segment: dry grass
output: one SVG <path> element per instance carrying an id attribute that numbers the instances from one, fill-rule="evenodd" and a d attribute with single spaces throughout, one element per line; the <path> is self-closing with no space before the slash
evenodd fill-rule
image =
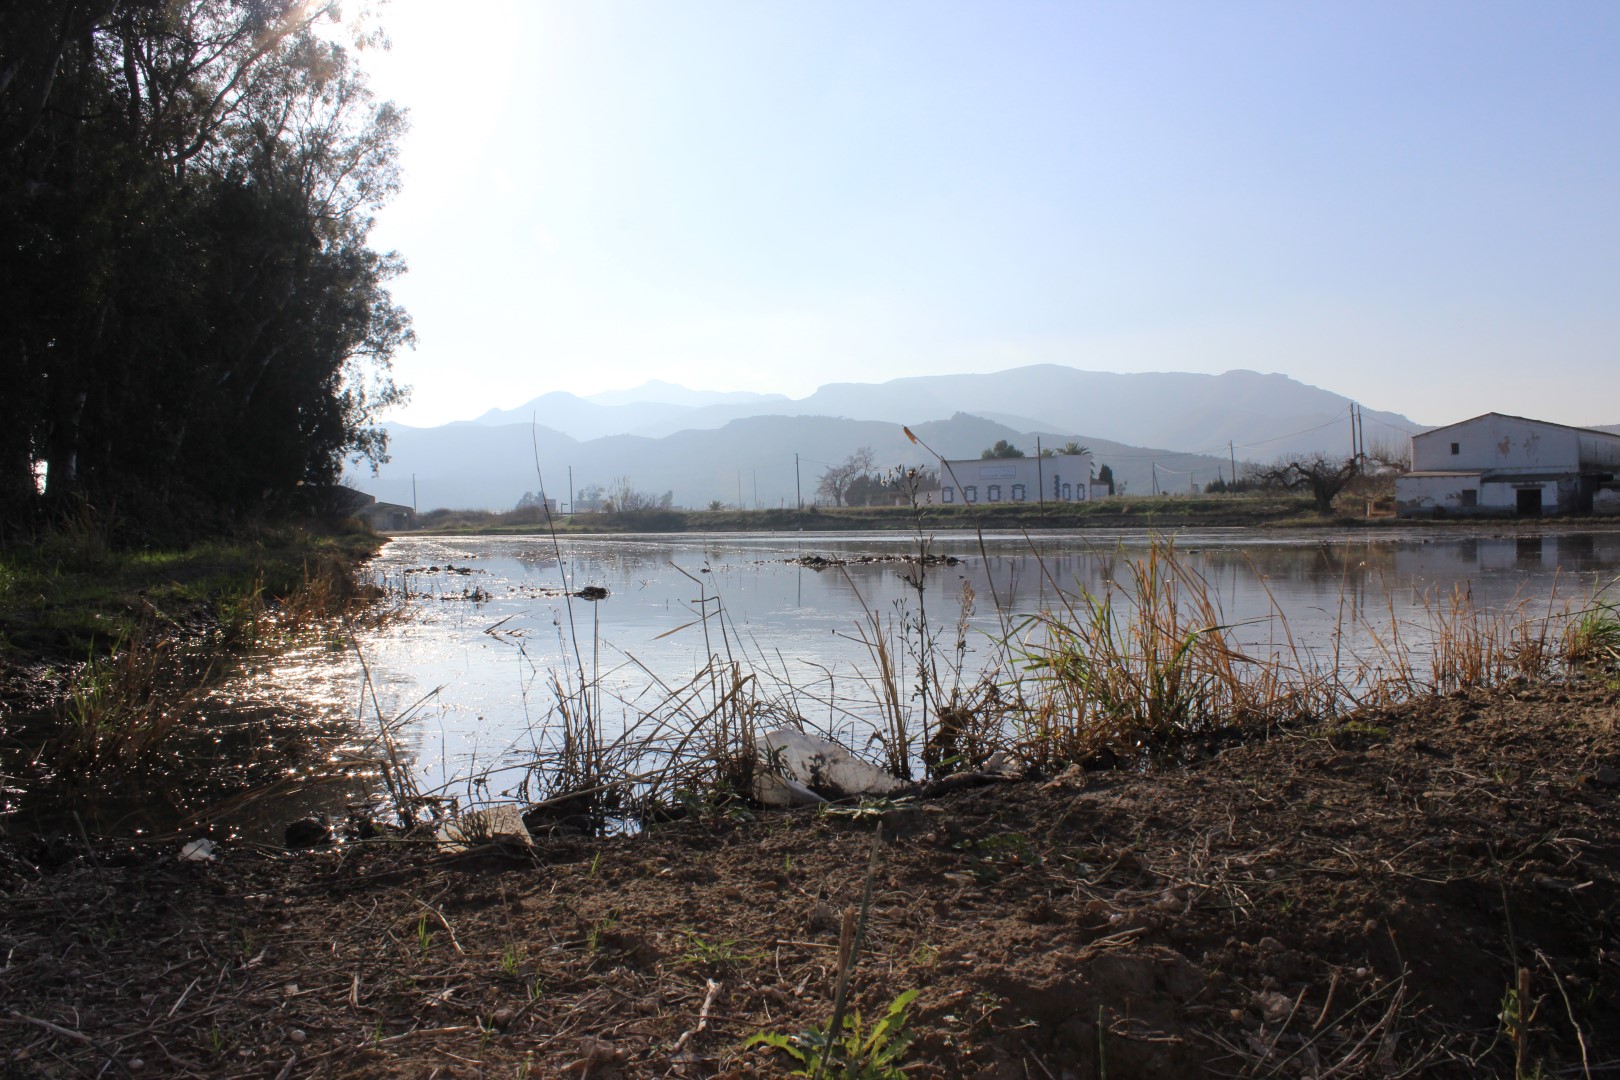
<path id="1" fill-rule="evenodd" d="M 673 808 L 737 811 L 752 791 L 755 737 L 764 725 L 792 725 L 848 744 L 902 779 L 932 779 L 981 766 L 996 753 L 1041 772 L 1170 752 L 1191 740 L 1278 728 L 1367 706 L 1383 707 L 1463 691 L 1545 679 L 1620 656 L 1620 623 L 1612 608 L 1595 601 L 1578 611 L 1557 595 L 1486 609 L 1464 588 L 1423 599 L 1417 618 L 1398 618 L 1391 601 L 1384 626 L 1357 626 L 1364 644 L 1353 650 L 1342 624 L 1330 652 L 1310 651 L 1297 644 L 1283 609 L 1272 599 L 1270 643 L 1258 650 L 1240 644 L 1242 629 L 1224 614 L 1217 592 L 1168 540 L 1156 540 L 1137 558 L 1120 558 L 1105 592 L 1068 591 L 1046 574 L 1059 603 L 1011 625 L 990 645 L 982 676 L 964 681 L 961 672 L 972 594 L 964 593 L 954 643 L 930 628 L 921 604 L 881 613 L 865 606 L 849 637 L 865 648 L 871 662 L 853 678 L 805 680 L 730 625 L 722 602 L 698 576 L 700 618 L 669 633 L 701 626 L 709 661 L 688 680 L 671 685 L 633 657 L 624 658 L 641 688 L 625 697 L 606 691 L 599 634 L 575 646 L 578 664 L 549 676 L 552 705 L 530 724 L 531 761 L 520 794 L 525 800 L 585 813 L 597 828 L 616 819 L 663 815 Z M 453 780 L 471 794 L 486 776 Z"/>

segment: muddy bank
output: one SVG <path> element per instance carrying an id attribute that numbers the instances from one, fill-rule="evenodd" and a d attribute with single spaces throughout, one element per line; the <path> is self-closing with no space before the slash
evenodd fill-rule
<path id="1" fill-rule="evenodd" d="M 1083 774 L 964 791 L 890 814 L 851 998 L 868 1024 L 904 991 L 915 990 L 902 1058 L 908 1076 L 1427 1075 L 1598 1074 L 1620 1059 L 1620 705 L 1613 690 L 1589 686 L 1456 696 L 1225 750 L 1181 769 Z M 177 844 L 155 849 L 63 838 L 9 849 L 0 871 L 1 1041 L 10 1075 L 373 1076 L 781 1076 L 792 1063 L 778 1052 L 742 1046 L 755 1033 L 799 1034 L 831 1015 L 841 911 L 860 902 L 875 821 L 810 811 L 689 821 L 618 839 L 554 836 L 456 854 L 409 843 L 360 843 L 299 855 L 226 843 L 212 862 L 180 862 Z"/>

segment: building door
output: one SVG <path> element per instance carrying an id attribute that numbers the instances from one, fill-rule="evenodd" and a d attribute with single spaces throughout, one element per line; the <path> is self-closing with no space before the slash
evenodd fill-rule
<path id="1" fill-rule="evenodd" d="M 1542 512 L 1542 490 L 1538 488 L 1518 489 L 1516 493 L 1517 501 L 1517 512 L 1519 516 L 1536 517 L 1540 516 Z"/>

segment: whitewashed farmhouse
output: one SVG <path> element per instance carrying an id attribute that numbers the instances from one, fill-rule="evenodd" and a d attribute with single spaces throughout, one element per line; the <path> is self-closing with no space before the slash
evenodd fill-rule
<path id="1" fill-rule="evenodd" d="M 1094 457 L 1088 453 L 1039 457 L 948 460 L 940 476 L 940 499 L 943 503 L 1060 502 L 1082 502 L 1093 498 Z"/>
<path id="2" fill-rule="evenodd" d="M 1412 437 L 1412 470 L 1396 480 L 1396 510 L 1402 516 L 1473 515 L 1522 516 L 1592 512 L 1595 500 L 1605 506 L 1620 470 L 1620 435 L 1492 412 Z"/>

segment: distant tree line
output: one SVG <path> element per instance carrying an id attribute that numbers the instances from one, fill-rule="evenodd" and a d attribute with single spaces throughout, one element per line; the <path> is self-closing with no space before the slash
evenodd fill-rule
<path id="1" fill-rule="evenodd" d="M 870 447 L 861 447 L 842 462 L 828 467 L 819 479 L 816 491 L 818 498 L 831 505 L 856 507 L 904 504 L 920 493 L 939 487 L 938 470 L 925 466 L 897 466 L 886 471 L 877 469 L 875 455 Z"/>
<path id="2" fill-rule="evenodd" d="M 335 28 L 336 3 L 287 0 L 34 0 L 0 6 L 0 412 L 0 521 L 26 524 L 88 504 L 147 528 L 212 527 L 265 507 L 287 506 L 336 478 L 345 457 L 385 461 L 385 433 L 375 425 L 379 412 L 404 398 L 390 376 L 390 358 L 413 341 L 409 322 L 384 285 L 403 269 L 399 257 L 367 246 L 372 214 L 397 188 L 396 147 L 406 119 L 393 105 L 373 99 L 348 50 L 317 31 L 321 19 Z"/>

